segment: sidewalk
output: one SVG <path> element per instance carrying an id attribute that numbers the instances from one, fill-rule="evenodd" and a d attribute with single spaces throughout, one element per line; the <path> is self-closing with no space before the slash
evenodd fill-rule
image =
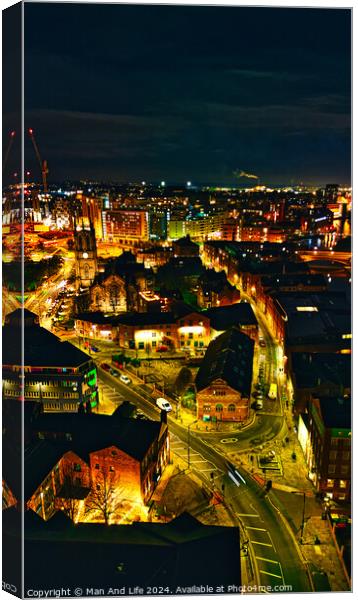
<path id="1" fill-rule="evenodd" d="M 322 520 L 322 518 L 317 516 L 313 516 L 306 523 L 301 549 L 310 568 L 311 573 L 325 576 L 328 581 L 329 587 L 327 591 L 337 592 L 350 591 L 351 587 L 348 583 L 343 570 L 341 561 L 338 555 L 333 539 L 328 520 Z M 315 543 L 318 537 L 320 544 Z"/>

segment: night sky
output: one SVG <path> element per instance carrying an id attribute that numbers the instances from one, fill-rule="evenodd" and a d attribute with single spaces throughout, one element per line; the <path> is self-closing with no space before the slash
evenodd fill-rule
<path id="1" fill-rule="evenodd" d="M 168 6 L 85 5 L 50 4 L 25 4 L 25 124 L 34 128 L 43 157 L 49 159 L 50 180 L 86 178 L 125 181 L 153 181 L 234 184 L 233 170 L 238 169 L 259 175 L 262 184 L 350 182 L 350 103 L 351 47 L 349 10 Z M 28 144 L 27 168 L 38 169 L 31 148 Z M 5 115 L 4 124 L 11 128 L 11 115 Z"/>

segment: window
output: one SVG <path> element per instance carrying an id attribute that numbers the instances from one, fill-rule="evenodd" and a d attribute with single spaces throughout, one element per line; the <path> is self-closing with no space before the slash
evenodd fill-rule
<path id="1" fill-rule="evenodd" d="M 114 450 L 112 450 L 111 453 L 112 456 L 117 456 L 117 452 Z"/>
<path id="2" fill-rule="evenodd" d="M 95 465 L 95 469 L 99 470 L 100 468 L 100 466 L 97 462 Z"/>
<path id="3" fill-rule="evenodd" d="M 350 458 L 350 452 L 348 451 L 343 451 L 342 454 L 342 459 L 345 460 L 349 460 Z"/>
<path id="4" fill-rule="evenodd" d="M 336 460 L 337 456 L 337 451 L 330 451 L 329 454 L 329 459 L 332 460 Z"/>
<path id="5" fill-rule="evenodd" d="M 139 342 L 138 347 L 138 349 L 144 349 L 144 342 Z"/>
<path id="6" fill-rule="evenodd" d="M 81 465 L 77 463 L 74 463 L 73 468 L 73 470 L 77 472 L 81 472 L 82 468 L 81 470 Z"/>
<path id="7" fill-rule="evenodd" d="M 332 438 L 331 441 L 331 446 L 337 446 L 339 441 L 339 439 L 337 438 Z"/>
<path id="8" fill-rule="evenodd" d="M 206 412 L 210 412 L 211 410 L 211 406 L 208 404 L 204 405 L 203 406 L 203 411 Z"/>
<path id="9" fill-rule="evenodd" d="M 236 405 L 234 404 L 230 404 L 228 407 L 228 411 L 231 412 L 235 412 L 236 408 Z"/>
<path id="10" fill-rule="evenodd" d="M 346 487 L 346 482 L 347 484 L 346 480 L 340 480 L 339 482 L 339 486 L 341 489 L 345 489 Z"/>
<path id="11" fill-rule="evenodd" d="M 348 465 L 342 465 L 340 469 L 342 474 L 348 474 L 350 471 L 350 466 Z"/>
<path id="12" fill-rule="evenodd" d="M 152 332 L 152 338 L 155 338 L 156 336 L 156 332 Z"/>
<path id="13" fill-rule="evenodd" d="M 328 467 L 328 473 L 330 474 L 334 474 L 336 470 L 336 465 L 332 464 L 329 464 Z"/>
<path id="14" fill-rule="evenodd" d="M 109 469 L 110 472 L 114 473 L 115 471 L 114 467 L 112 466 L 110 466 Z"/>
<path id="15" fill-rule="evenodd" d="M 334 480 L 332 479 L 327 479 L 327 487 L 331 488 L 334 487 Z"/>
<path id="16" fill-rule="evenodd" d="M 223 405 L 221 404 L 217 404 L 216 407 L 216 412 L 222 412 L 223 410 Z"/>
<path id="17" fill-rule="evenodd" d="M 295 309 L 299 312 L 318 312 L 318 308 L 317 307 L 303 306 L 299 306 Z"/>

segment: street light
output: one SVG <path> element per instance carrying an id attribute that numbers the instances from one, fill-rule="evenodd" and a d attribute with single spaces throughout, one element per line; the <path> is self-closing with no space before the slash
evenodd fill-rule
<path id="1" fill-rule="evenodd" d="M 187 459 L 188 463 L 188 469 L 190 466 L 190 427 L 196 423 L 197 423 L 197 419 L 190 424 L 189 424 L 187 429 L 188 429 L 187 445 L 188 447 L 188 455 Z"/>
<path id="2" fill-rule="evenodd" d="M 301 529 L 300 543 L 302 546 L 303 542 L 303 538 L 305 519 L 305 509 L 306 497 L 306 493 L 303 491 L 294 491 L 290 493 L 297 494 L 303 494 L 303 503 L 302 520 L 300 529 Z"/>

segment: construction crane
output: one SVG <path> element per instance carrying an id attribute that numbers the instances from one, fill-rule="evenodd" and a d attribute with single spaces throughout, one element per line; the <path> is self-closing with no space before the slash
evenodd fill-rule
<path id="1" fill-rule="evenodd" d="M 10 134 L 10 137 L 7 149 L 4 157 L 2 171 L 4 173 L 7 162 L 9 155 L 16 133 L 13 129 Z"/>
<path id="2" fill-rule="evenodd" d="M 42 175 L 42 177 L 44 193 L 47 194 L 48 190 L 47 181 L 47 176 L 49 171 L 48 168 L 47 161 L 42 159 L 34 136 L 34 132 L 32 128 L 31 127 L 28 131 L 28 132 L 32 141 L 33 145 L 38 161 L 39 162 Z"/>

